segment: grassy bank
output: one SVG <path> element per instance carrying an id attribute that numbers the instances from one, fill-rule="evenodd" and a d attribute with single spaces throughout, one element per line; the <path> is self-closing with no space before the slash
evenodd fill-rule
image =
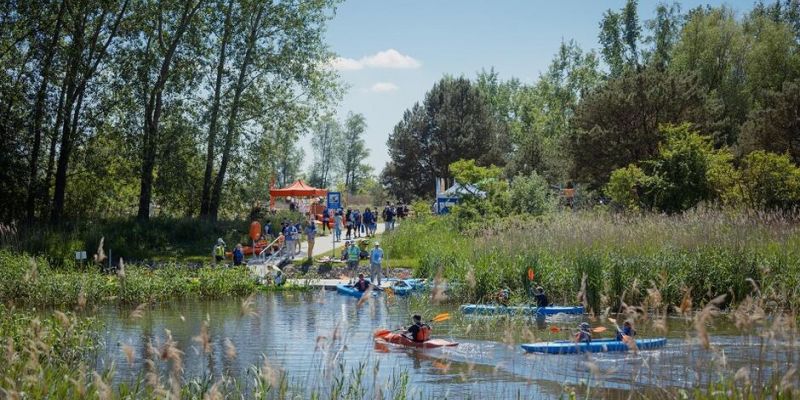
<path id="1" fill-rule="evenodd" d="M 231 295 L 236 296 L 248 295 L 257 289 L 256 283 L 245 268 L 218 268 L 209 266 L 193 269 L 171 265 L 154 270 L 136 265 L 129 265 L 115 274 L 104 274 L 94 265 L 85 266 L 71 265 L 53 266 L 43 257 L 36 258 L 0 250 L 0 301 L 24 306 L 75 306 L 84 307 L 95 303 L 108 302 L 135 303 L 162 301 L 189 296 L 212 298 Z"/>
<path id="2" fill-rule="evenodd" d="M 87 251 L 90 257 L 95 251 L 103 237 L 105 251 L 113 257 L 112 263 L 116 264 L 119 257 L 129 260 L 146 261 L 189 261 L 199 263 L 208 262 L 211 257 L 211 252 L 217 238 L 224 238 L 229 251 L 237 243 L 247 244 L 250 220 L 231 220 L 211 222 L 193 218 L 176 218 L 158 217 L 146 222 L 140 222 L 134 219 L 126 218 L 92 221 L 75 221 L 56 226 L 44 224 L 24 225 L 0 225 L 0 247 L 11 251 L 27 253 L 45 257 L 53 264 L 66 264 L 73 260 L 75 251 Z M 274 215 L 260 215 L 254 216 L 264 225 L 268 221 L 277 229 L 283 219 L 302 220 L 301 214 L 282 211 Z"/>
<path id="3" fill-rule="evenodd" d="M 622 304 L 643 304 L 649 289 L 658 288 L 663 304 L 675 306 L 690 300 L 697 305 L 723 294 L 727 294 L 726 303 L 735 303 L 756 292 L 770 308 L 800 308 L 800 226 L 794 216 L 752 213 L 729 213 L 717 211 L 695 211 L 680 215 L 625 215 L 599 212 L 583 213 L 555 213 L 539 219 L 511 219 L 489 222 L 479 228 L 459 233 L 451 217 L 420 217 L 406 222 L 383 240 L 387 253 L 397 258 L 419 258 L 417 276 L 431 278 L 441 275 L 445 280 L 463 283 L 451 291 L 450 300 L 457 302 L 488 302 L 499 288 L 507 287 L 512 290 L 512 301 L 527 302 L 529 287 L 542 284 L 553 302 L 570 305 L 583 300 L 596 311 Z M 534 280 L 529 282 L 527 270 L 534 270 Z"/>

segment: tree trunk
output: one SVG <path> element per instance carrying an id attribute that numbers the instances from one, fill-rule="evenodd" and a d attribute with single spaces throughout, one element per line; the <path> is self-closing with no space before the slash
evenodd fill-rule
<path id="1" fill-rule="evenodd" d="M 163 93 L 172 65 L 172 60 L 178 45 L 196 13 L 204 1 L 200 0 L 192 7 L 191 1 L 186 1 L 180 22 L 167 49 L 160 67 L 158 78 L 149 92 L 145 111 L 143 141 L 142 166 L 140 178 L 140 192 L 137 219 L 141 221 L 149 221 L 150 207 L 152 196 L 153 172 L 155 168 L 159 133 L 159 124 L 163 100 Z"/>
<path id="2" fill-rule="evenodd" d="M 211 220 L 216 221 L 218 216 L 219 207 L 221 202 L 221 193 L 234 140 L 238 131 L 237 125 L 238 113 L 240 105 L 241 96 L 245 88 L 245 80 L 247 76 L 247 70 L 251 62 L 253 50 L 255 46 L 260 23 L 265 9 L 264 5 L 260 5 L 257 13 L 254 17 L 250 32 L 248 36 L 247 45 L 240 69 L 235 88 L 234 95 L 227 124 L 225 141 L 220 168 L 214 183 L 210 205 L 209 216 Z"/>
<path id="3" fill-rule="evenodd" d="M 42 188 L 42 197 L 45 198 L 49 196 L 49 192 L 52 185 L 53 171 L 55 166 L 56 148 L 58 143 L 59 135 L 63 120 L 64 111 L 65 95 L 67 88 L 67 80 L 65 79 L 62 85 L 59 96 L 56 120 L 50 135 L 50 143 L 47 167 L 45 179 Z M 42 210 L 43 215 L 46 210 Z"/>
<path id="4" fill-rule="evenodd" d="M 64 111 L 64 122 L 62 131 L 55 177 L 55 184 L 51 214 L 51 223 L 56 224 L 60 222 L 63 213 L 67 179 L 68 161 L 71 153 L 72 143 L 72 127 L 71 121 L 77 97 L 78 77 L 83 52 L 85 48 L 83 41 L 85 30 L 86 14 L 75 18 L 75 23 L 72 36 L 73 43 L 70 47 L 71 54 L 69 60 L 69 66 L 65 77 L 67 81 Z"/>
<path id="5" fill-rule="evenodd" d="M 95 29 L 90 34 L 88 43 L 84 43 L 87 19 L 92 10 L 81 10 L 83 14 L 76 18 L 76 23 L 73 38 L 72 54 L 70 58 L 69 71 L 65 79 L 69 79 L 65 100 L 64 125 L 56 174 L 53 205 L 51 213 L 51 223 L 58 224 L 62 218 L 67 181 L 67 170 L 74 140 L 73 136 L 77 130 L 84 96 L 89 82 L 96 72 L 117 32 L 120 24 L 129 4 L 129 0 L 125 0 L 113 23 L 108 29 L 108 36 L 103 44 L 99 47 L 101 33 L 104 28 L 104 22 L 109 10 L 103 9 L 99 16 L 95 18 L 96 22 Z M 88 50 L 85 61 L 83 54 L 84 50 Z"/>
<path id="6" fill-rule="evenodd" d="M 39 165 L 38 166 L 40 152 L 42 133 L 42 122 L 44 114 L 45 101 L 50 77 L 50 71 L 54 54 L 55 54 L 61 31 L 61 27 L 66 1 L 62 1 L 58 13 L 57 18 L 46 53 L 42 66 L 41 75 L 41 82 L 36 97 L 36 101 L 33 112 L 31 128 L 33 140 L 33 145 L 31 153 L 26 203 L 25 203 L 27 222 L 32 223 L 35 216 L 35 200 L 40 192 L 38 175 Z"/>
<path id="7" fill-rule="evenodd" d="M 226 11 L 223 36 L 221 42 L 219 59 L 210 116 L 208 140 L 207 145 L 206 165 L 204 175 L 200 209 L 200 216 L 204 218 L 209 216 L 211 186 L 212 186 L 212 176 L 214 161 L 214 154 L 218 125 L 218 120 L 220 105 L 220 101 L 226 56 L 226 51 L 232 28 L 231 17 L 233 5 L 233 1 L 230 0 Z"/>

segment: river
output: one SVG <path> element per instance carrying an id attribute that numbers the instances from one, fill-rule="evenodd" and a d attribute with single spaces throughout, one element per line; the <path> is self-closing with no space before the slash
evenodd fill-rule
<path id="1" fill-rule="evenodd" d="M 265 365 L 286 373 L 291 387 L 302 399 L 314 390 L 325 398 L 337 383 L 346 386 L 358 380 L 364 398 L 397 392 L 403 377 L 408 379 L 405 397 L 444 398 L 558 398 L 570 390 L 592 397 L 627 398 L 631 394 L 653 397 L 672 397 L 681 389 L 716 381 L 721 377 L 733 377 L 744 366 L 753 383 L 767 376 L 780 377 L 800 360 L 800 351 L 794 341 L 788 341 L 771 331 L 772 338 L 763 339 L 768 333 L 742 335 L 724 315 L 709 325 L 710 341 L 708 350 L 701 345 L 691 322 L 677 317 L 667 319 L 667 346 L 663 349 L 633 353 L 609 353 L 585 355 L 558 355 L 526 354 L 520 347 L 520 333 L 470 328 L 478 325 L 499 326 L 496 318 L 460 316 L 457 309 L 451 310 L 454 318 L 434 326 L 434 337 L 460 342 L 456 347 L 420 350 L 391 345 L 377 347 L 372 337 L 375 329 L 398 327 L 409 322 L 409 305 L 406 299 L 388 300 L 380 296 L 359 306 L 356 299 L 329 291 L 298 293 L 265 293 L 254 296 L 252 306 L 242 305 L 242 298 L 209 301 L 185 300 L 146 308 L 140 317 L 132 317 L 132 308 L 101 307 L 96 314 L 102 324 L 104 344 L 98 354 L 97 367 L 102 370 L 114 365 L 116 383 L 133 382 L 142 375 L 148 340 L 157 347 L 165 341 L 167 329 L 184 353 L 184 379 L 230 376 L 250 381 L 251 367 Z M 561 315 L 547 319 L 550 325 L 573 327 L 586 317 Z M 204 321 L 208 322 L 211 352 L 206 354 L 198 338 Z M 552 337 L 548 330 L 538 330 L 531 324 L 531 332 L 543 341 Z M 235 357 L 226 352 L 226 338 L 235 346 Z M 643 325 L 638 336 L 657 336 Z M 131 361 L 123 350 L 127 345 L 135 350 Z M 794 384 L 799 378 L 796 374 L 787 378 Z M 167 371 L 167 363 L 159 363 L 162 370 Z"/>

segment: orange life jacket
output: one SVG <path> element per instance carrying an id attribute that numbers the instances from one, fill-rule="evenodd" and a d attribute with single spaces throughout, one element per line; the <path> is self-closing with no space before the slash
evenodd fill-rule
<path id="1" fill-rule="evenodd" d="M 432 328 L 427 325 L 423 325 L 418 331 L 415 340 L 418 342 L 423 342 L 429 340 L 430 340 L 430 335 L 431 329 Z"/>

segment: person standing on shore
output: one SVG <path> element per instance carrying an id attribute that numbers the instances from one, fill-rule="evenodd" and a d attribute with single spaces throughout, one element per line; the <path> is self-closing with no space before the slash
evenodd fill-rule
<path id="1" fill-rule="evenodd" d="M 341 241 L 342 225 L 342 215 L 341 210 L 338 210 L 335 215 L 334 218 L 334 239 L 336 242 Z"/>
<path id="2" fill-rule="evenodd" d="M 352 279 L 351 280 L 355 278 L 355 274 L 358 268 L 360 256 L 361 252 L 359 247 L 351 240 L 350 245 L 347 249 L 347 260 L 348 268 L 351 272 Z"/>
<path id="3" fill-rule="evenodd" d="M 324 236 L 328 228 L 329 220 L 330 222 L 329 209 L 325 208 L 322 213 L 322 235 Z"/>
<path id="4" fill-rule="evenodd" d="M 352 210 L 348 208 L 345 214 L 346 234 L 345 238 L 346 240 L 350 240 L 352 238 L 351 233 L 352 235 L 353 221 L 352 219 L 353 215 Z"/>
<path id="5" fill-rule="evenodd" d="M 312 259 L 313 255 L 313 251 L 316 233 L 317 233 L 315 225 L 315 222 L 313 218 L 311 218 L 305 231 L 307 237 L 308 251 L 308 259 Z"/>
<path id="6" fill-rule="evenodd" d="M 296 247 L 297 237 L 298 234 L 297 229 L 292 221 L 290 221 L 285 228 L 285 250 L 290 259 L 293 259 L 294 257 Z"/>
<path id="7" fill-rule="evenodd" d="M 384 254 L 383 250 L 380 248 L 380 244 L 376 241 L 374 244 L 374 247 L 370 254 L 370 274 L 371 282 L 376 285 L 380 287 L 382 276 L 382 261 Z"/>
<path id="8" fill-rule="evenodd" d="M 239 244 L 237 244 L 232 254 L 233 260 L 233 264 L 234 266 L 238 266 L 242 265 L 244 258 L 243 248 L 240 242 Z"/>
<path id="9" fill-rule="evenodd" d="M 213 249 L 212 254 L 214 258 L 216 263 L 220 263 L 224 260 L 225 252 L 225 244 L 222 238 L 218 238 L 217 242 Z"/>
<path id="10" fill-rule="evenodd" d="M 371 211 L 370 208 L 366 208 L 362 217 L 363 219 L 363 223 L 366 230 L 366 235 L 371 238 L 374 234 L 372 227 L 374 219 L 374 216 Z"/>

